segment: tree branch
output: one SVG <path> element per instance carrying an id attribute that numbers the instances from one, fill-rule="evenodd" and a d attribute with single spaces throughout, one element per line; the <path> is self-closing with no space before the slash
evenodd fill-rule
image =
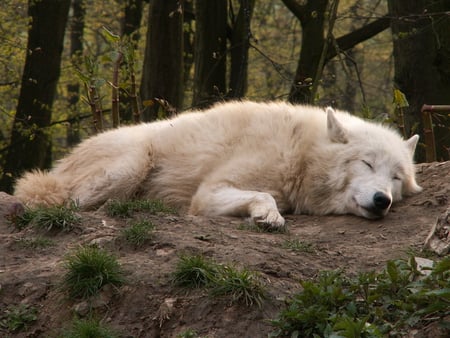
<path id="1" fill-rule="evenodd" d="M 386 16 L 378 19 L 366 25 L 347 34 L 336 39 L 336 43 L 339 49 L 338 51 L 334 45 L 329 49 L 326 58 L 326 62 L 327 62 L 336 56 L 340 51 L 344 51 L 348 50 L 352 48 L 358 44 L 374 36 L 388 28 L 390 24 L 390 19 Z"/>
<path id="2" fill-rule="evenodd" d="M 304 6 L 300 5 L 296 0 L 282 0 L 282 1 L 289 10 L 301 21 L 303 18 Z"/>

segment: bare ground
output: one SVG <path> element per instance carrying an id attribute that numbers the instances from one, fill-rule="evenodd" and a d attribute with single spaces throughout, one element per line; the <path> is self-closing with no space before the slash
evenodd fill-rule
<path id="1" fill-rule="evenodd" d="M 275 317 L 284 306 L 284 299 L 300 289 L 298 280 L 313 278 L 319 271 L 343 268 L 349 273 L 365 270 L 382 270 L 387 260 L 406 257 L 410 251 L 419 252 L 430 229 L 438 216 L 449 207 L 450 162 L 418 165 L 418 181 L 425 189 L 421 194 L 406 199 L 393 207 L 386 219 L 371 221 L 353 216 L 287 216 L 288 233 L 257 232 L 243 227 L 244 220 L 233 218 L 207 218 L 178 215 L 138 215 L 150 219 L 156 226 L 153 239 L 142 248 L 135 249 L 120 239 L 120 231 L 127 226 L 127 220 L 107 217 L 102 211 L 82 214 L 84 224 L 76 231 L 49 236 L 57 245 L 44 249 L 21 248 L 18 244 L 19 239 L 37 236 L 36 230 L 17 231 L 4 218 L 0 219 L 0 319 L 4 309 L 11 305 L 28 304 L 38 308 L 38 320 L 25 331 L 13 335 L 0 327 L 0 336 L 35 337 L 55 337 L 73 320 L 75 310 L 82 314 L 84 303 L 70 301 L 58 288 L 63 273 L 62 258 L 79 245 L 95 242 L 114 253 L 127 273 L 127 284 L 116 292 L 106 289 L 97 302 L 95 311 L 105 323 L 118 330 L 126 337 L 174 337 L 190 328 L 203 337 L 266 337 L 273 329 L 268 320 Z M 181 253 L 200 253 L 221 263 L 233 263 L 260 272 L 268 291 L 268 296 L 261 307 L 230 303 L 229 299 L 211 297 L 206 291 L 198 290 L 187 291 L 171 284 L 171 276 Z M 298 239 L 312 245 L 316 249 L 311 252 L 297 252 L 284 248 L 283 244 L 290 239 Z M 432 335 L 426 327 L 415 337 Z"/>

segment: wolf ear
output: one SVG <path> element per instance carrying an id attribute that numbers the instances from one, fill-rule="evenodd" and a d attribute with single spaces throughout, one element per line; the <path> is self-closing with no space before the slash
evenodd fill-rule
<path id="1" fill-rule="evenodd" d="M 341 143 L 346 143 L 348 142 L 347 133 L 345 129 L 340 122 L 336 119 L 335 115 L 335 111 L 330 107 L 327 107 L 326 111 L 327 115 L 327 125 L 328 135 L 330 139 L 332 142 Z"/>
<path id="2" fill-rule="evenodd" d="M 412 137 L 405 141 L 405 142 L 407 146 L 410 151 L 411 155 L 413 156 L 419 139 L 419 135 L 415 134 L 417 135 L 413 135 Z"/>

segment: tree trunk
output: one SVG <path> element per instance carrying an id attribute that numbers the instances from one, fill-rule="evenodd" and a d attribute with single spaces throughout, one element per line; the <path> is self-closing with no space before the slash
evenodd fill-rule
<path id="1" fill-rule="evenodd" d="M 227 95 L 228 98 L 240 98 L 245 95 L 247 88 L 248 58 L 248 52 L 250 45 L 251 32 L 250 27 L 250 23 L 255 3 L 255 0 L 240 0 L 240 6 L 238 14 L 232 28 L 231 44 L 230 48 L 231 52 L 231 63 L 230 76 L 229 91 Z"/>
<path id="2" fill-rule="evenodd" d="M 73 13 L 70 24 L 70 54 L 73 64 L 80 64 L 83 51 L 83 38 L 85 11 L 85 7 L 84 0 L 72 0 L 72 7 Z M 70 116 L 70 118 L 75 119 L 67 125 L 67 146 L 72 147 L 80 142 L 79 123 L 75 118 L 79 115 L 78 105 L 80 94 L 80 86 L 78 81 L 67 85 Z"/>
<path id="3" fill-rule="evenodd" d="M 28 33 L 27 54 L 23 73 L 17 110 L 15 115 L 10 144 L 5 161 L 4 170 L 0 185 L 1 190 L 11 192 L 14 179 L 24 171 L 34 168 L 45 168 L 51 165 L 51 158 L 49 150 L 51 145 L 49 131 L 45 129 L 50 123 L 52 106 L 60 73 L 61 54 L 63 49 L 63 42 L 70 4 L 70 0 L 43 0 L 39 1 L 29 0 L 28 9 L 31 24 Z"/>
<path id="4" fill-rule="evenodd" d="M 149 121 L 154 120 L 158 118 L 158 112 L 161 106 L 158 101 L 163 99 L 176 109 L 182 108 L 183 90 L 183 11 L 181 2 L 177 0 L 154 0 L 150 2 L 149 21 L 144 59 L 143 74 L 140 93 L 143 100 L 147 107 L 144 113 L 144 120 Z"/>
<path id="5" fill-rule="evenodd" d="M 130 37 L 131 41 L 132 40 L 136 46 L 140 38 L 139 30 L 141 22 L 142 17 L 143 7 L 144 0 L 126 0 L 124 10 L 124 15 L 121 21 L 121 35 Z"/>
<path id="6" fill-rule="evenodd" d="M 192 68 L 194 64 L 194 54 L 195 32 L 196 20 L 195 15 L 194 4 L 194 0 L 184 0 L 184 31 L 183 35 L 184 57 L 183 64 L 184 62 L 184 67 L 183 82 L 184 88 L 189 88 L 193 87 L 192 82 L 193 82 L 193 78 L 191 74 Z"/>
<path id="7" fill-rule="evenodd" d="M 123 11 L 124 13 L 120 23 L 120 28 L 122 40 L 127 44 L 127 48 L 134 48 L 133 53 L 137 48 L 140 37 L 139 30 L 141 24 L 144 0 L 126 0 Z M 133 122 L 133 114 L 137 113 L 133 111 L 133 105 L 136 110 L 137 98 L 137 92 L 130 93 L 129 89 L 126 91 L 121 88 L 119 90 L 119 101 L 121 122 L 127 124 Z M 130 68 L 126 75 L 127 87 L 129 88 L 133 87 L 131 83 L 135 77 L 130 73 L 134 74 L 135 70 Z M 126 65 L 132 67 L 135 65 Z M 138 109 L 139 111 L 139 104 Z"/>
<path id="8" fill-rule="evenodd" d="M 227 0 L 205 1 L 201 0 L 197 0 L 195 4 L 196 22 L 196 29 L 194 55 L 195 70 L 194 75 L 194 88 L 193 105 L 198 106 L 205 107 L 219 100 L 223 97 L 226 90 L 226 60 L 227 26 Z"/>
<path id="9" fill-rule="evenodd" d="M 294 1 L 290 1 L 282 0 L 297 17 L 300 21 L 302 29 L 302 38 L 301 49 L 293 84 L 290 91 L 288 100 L 293 103 L 312 103 L 311 90 L 310 90 L 312 83 L 318 72 L 318 67 L 324 44 L 324 31 L 325 9 L 327 8 L 328 0 L 309 0 L 303 5 L 299 5 Z"/>
<path id="10" fill-rule="evenodd" d="M 423 139 L 424 132 L 421 116 L 421 108 L 423 104 L 448 104 L 450 89 L 450 18 L 447 13 L 450 9 L 450 0 L 426 0 L 418 1 L 396 0 L 389 0 L 389 13 L 393 17 L 391 25 L 394 47 L 395 85 L 404 94 L 410 105 L 404 109 L 404 116 L 405 130 L 408 135 L 419 133 Z M 435 116 L 436 153 L 439 160 L 449 160 L 448 149 L 450 145 L 449 120 L 448 115 Z M 425 154 L 424 147 L 419 147 L 417 151 L 417 160 L 420 162 L 425 160 Z"/>

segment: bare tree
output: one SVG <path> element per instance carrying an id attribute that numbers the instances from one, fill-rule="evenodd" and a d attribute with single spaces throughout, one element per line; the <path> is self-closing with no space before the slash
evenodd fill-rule
<path id="1" fill-rule="evenodd" d="M 10 144 L 5 159 L 3 175 L 0 181 L 0 189 L 10 193 L 14 179 L 24 171 L 34 168 L 45 168 L 51 165 L 51 143 L 49 135 L 45 128 L 50 125 L 52 106 L 60 73 L 61 54 L 63 49 L 63 42 L 70 4 L 70 0 L 43 0 L 39 1 L 28 0 L 28 13 L 31 22 L 28 33 L 27 53 L 22 77 L 20 94 L 12 131 Z"/>
<path id="2" fill-rule="evenodd" d="M 302 35 L 301 50 L 293 83 L 290 90 L 289 99 L 290 102 L 303 102 L 312 103 L 314 99 L 311 91 L 311 87 L 314 81 L 319 81 L 324 65 L 339 53 L 347 50 L 353 47 L 359 43 L 372 37 L 389 27 L 389 19 L 385 17 L 377 19 L 363 26 L 340 37 L 335 38 L 333 35 L 325 34 L 325 25 L 327 18 L 325 14 L 329 4 L 333 4 L 337 6 L 336 0 L 310 0 L 306 1 L 292 0 L 281 0 L 299 20 L 302 28 Z"/>

